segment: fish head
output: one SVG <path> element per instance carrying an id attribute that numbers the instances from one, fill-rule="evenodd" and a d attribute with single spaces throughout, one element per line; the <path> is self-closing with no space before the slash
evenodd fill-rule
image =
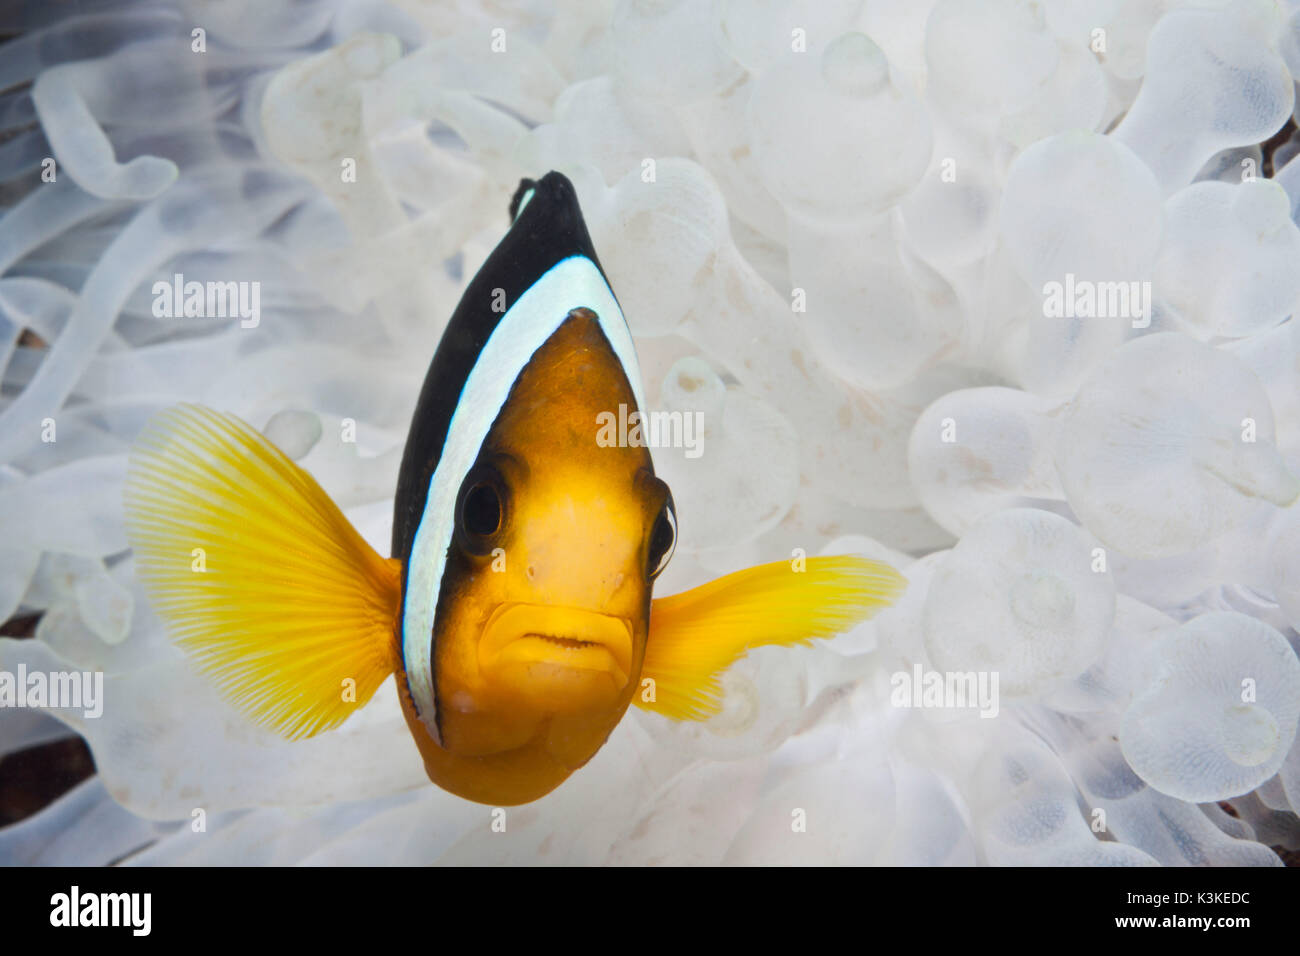
<path id="1" fill-rule="evenodd" d="M 442 747 L 462 757 L 533 751 L 572 771 L 590 759 L 622 717 L 636 690 L 645 653 L 653 582 L 671 555 L 677 530 L 671 492 L 655 474 L 649 452 L 643 445 L 602 437 L 600 423 L 609 415 L 626 420 L 637 407 L 626 374 L 604 341 L 594 315 L 578 309 L 537 354 L 520 377 L 461 486 L 439 610 L 434 675 Z"/>

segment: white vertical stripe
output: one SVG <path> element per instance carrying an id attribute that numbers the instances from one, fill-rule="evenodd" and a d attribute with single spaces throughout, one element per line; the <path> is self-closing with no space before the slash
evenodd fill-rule
<path id="1" fill-rule="evenodd" d="M 450 422 L 440 462 L 433 475 L 409 559 L 402 642 L 404 661 L 414 704 L 429 733 L 438 741 L 432 673 L 432 639 L 438 596 L 454 528 L 454 508 L 461 484 L 475 461 L 491 427 L 525 365 L 575 308 L 586 308 L 594 312 L 631 385 L 638 408 L 645 409 L 640 373 L 630 332 L 612 292 L 596 265 L 585 256 L 572 256 L 554 265 L 507 310 L 481 351 L 467 379 Z"/>

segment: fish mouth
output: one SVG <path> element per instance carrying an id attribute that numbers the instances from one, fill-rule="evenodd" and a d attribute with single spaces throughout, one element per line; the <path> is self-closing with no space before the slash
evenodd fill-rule
<path id="1" fill-rule="evenodd" d="M 560 697 L 568 690 L 580 699 L 606 686 L 616 694 L 626 686 L 632 669 L 633 641 L 631 623 L 625 619 L 578 607 L 512 603 L 498 607 L 485 624 L 477 653 L 481 672 L 498 675 L 512 684 L 524 684 L 546 697 L 548 689 Z"/>

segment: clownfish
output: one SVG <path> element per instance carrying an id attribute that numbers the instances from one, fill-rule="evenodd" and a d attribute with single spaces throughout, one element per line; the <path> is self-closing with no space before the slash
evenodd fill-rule
<path id="1" fill-rule="evenodd" d="M 571 182 L 555 171 L 538 180 L 523 180 L 510 206 L 511 227 L 469 284 L 438 345 L 414 410 L 396 487 L 390 559 L 375 553 L 314 479 L 251 426 L 235 416 L 192 404 L 165 409 L 146 426 L 132 450 L 125 493 L 126 522 L 141 581 L 174 640 L 229 701 L 250 719 L 294 740 L 338 727 L 394 673 L 402 710 L 432 782 L 460 797 L 500 807 L 534 801 L 556 788 L 598 751 L 632 704 L 676 720 L 703 720 L 721 709 L 719 675 L 751 647 L 805 643 L 847 630 L 896 598 L 905 580 L 890 566 L 857 556 L 813 557 L 752 567 L 672 597 L 652 598 L 653 583 L 672 557 L 678 529 L 672 496 L 645 446 L 596 440 L 602 412 L 646 408 L 632 335 L 594 251 Z"/>

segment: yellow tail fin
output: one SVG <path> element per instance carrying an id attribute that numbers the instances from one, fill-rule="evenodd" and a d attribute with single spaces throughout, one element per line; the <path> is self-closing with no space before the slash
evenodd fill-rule
<path id="1" fill-rule="evenodd" d="M 187 650 L 220 691 L 251 719 L 293 740 L 336 727 L 368 700 L 396 666 L 395 628 L 400 596 L 400 562 L 383 559 L 369 547 L 315 480 L 243 420 L 199 406 L 184 405 L 169 409 L 150 422 L 133 450 L 125 492 L 127 527 L 142 581 L 178 645 Z"/>
<path id="2" fill-rule="evenodd" d="M 736 572 L 689 591 L 653 601 L 642 677 L 654 679 L 654 702 L 643 702 L 639 693 L 633 697 L 638 706 L 680 720 L 703 720 L 721 710 L 719 674 L 749 649 L 765 645 L 808 644 L 812 638 L 826 638 L 853 627 L 893 601 L 903 590 L 907 581 L 889 565 L 855 556 L 807 557 L 804 571 L 795 571 L 790 562 L 775 562 Z"/>

